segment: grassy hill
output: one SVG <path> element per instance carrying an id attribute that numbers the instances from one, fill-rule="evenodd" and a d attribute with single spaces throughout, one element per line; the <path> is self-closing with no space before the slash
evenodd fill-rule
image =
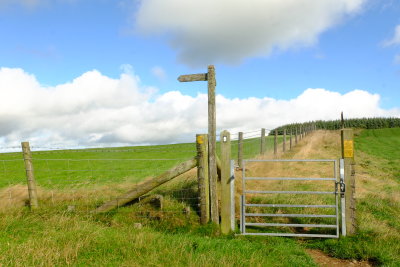
<path id="1" fill-rule="evenodd" d="M 105 215 L 93 215 L 82 209 L 77 212 L 67 212 L 66 205 L 87 203 L 93 206 L 150 176 L 159 173 L 177 163 L 195 155 L 194 144 L 184 144 L 165 146 L 78 151 L 35 152 L 34 156 L 39 183 L 47 204 L 55 204 L 53 209 L 50 205 L 33 213 L 22 207 L 0 210 L 0 258 L 0 265 L 9 266 L 83 266 L 252 266 L 317 266 L 307 249 L 316 247 L 331 256 L 344 259 L 366 260 L 380 265 L 397 266 L 400 262 L 399 252 L 400 228 L 400 204 L 399 153 L 400 133 L 398 128 L 392 129 L 366 130 L 357 133 L 356 140 L 357 206 L 359 229 L 359 235 L 338 239 L 300 239 L 264 237 L 222 236 L 213 225 L 199 226 L 195 205 L 188 200 L 195 196 L 195 172 L 190 173 L 158 190 L 165 196 L 165 212 L 160 213 L 149 206 L 128 206 Z M 305 138 L 292 151 L 280 156 L 286 158 L 338 158 L 340 154 L 339 132 L 334 131 L 318 131 Z M 0 161 L 3 160 L 3 170 L 0 174 L 0 198 L 6 199 L 8 190 L 24 183 L 24 170 L 20 171 L 21 153 L 0 154 Z M 247 147 L 247 158 L 257 155 L 259 140 L 254 138 Z M 56 197 L 52 199 L 50 192 L 56 193 L 65 190 L 58 206 Z M 10 174 L 18 174 L 16 183 L 10 181 Z M 189 205 L 192 213 L 181 212 Z M 270 152 L 272 143 L 270 138 L 267 142 Z M 183 189 L 187 190 L 187 195 L 179 195 Z M 85 191 L 85 195 L 78 194 Z"/>

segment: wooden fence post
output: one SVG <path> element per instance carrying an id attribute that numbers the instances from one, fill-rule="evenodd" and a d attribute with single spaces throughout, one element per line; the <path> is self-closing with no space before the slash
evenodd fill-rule
<path id="1" fill-rule="evenodd" d="M 346 221 L 346 225 L 347 235 L 354 235 L 356 231 L 356 217 L 355 182 L 354 157 L 354 134 L 352 129 L 341 129 L 342 156 L 344 159 L 344 175 L 346 187 L 345 196 L 345 201 Z"/>
<path id="2" fill-rule="evenodd" d="M 218 200 L 217 187 L 217 176 L 216 153 L 216 116 L 215 93 L 216 82 L 215 75 L 215 69 L 213 65 L 209 65 L 208 68 L 207 78 L 208 82 L 208 124 L 209 146 L 209 170 L 211 206 L 211 219 L 213 223 L 219 224 Z"/>
<path id="3" fill-rule="evenodd" d="M 27 180 L 29 199 L 29 204 L 31 209 L 37 209 L 38 207 L 37 189 L 34 175 L 34 171 L 33 167 L 32 158 L 29 142 L 22 142 L 21 144 L 23 153 L 23 157 L 25 166 Z"/>
<path id="4" fill-rule="evenodd" d="M 274 140 L 274 155 L 277 155 L 277 129 L 275 129 Z"/>
<path id="5" fill-rule="evenodd" d="M 238 137 L 238 165 L 241 170 L 243 167 L 243 132 L 239 132 Z"/>
<path id="6" fill-rule="evenodd" d="M 295 145 L 297 145 L 298 141 L 298 129 L 296 126 L 295 131 Z"/>
<path id="7" fill-rule="evenodd" d="M 200 200 L 200 220 L 201 224 L 208 224 L 210 217 L 210 193 L 209 182 L 208 153 L 208 134 L 197 134 L 196 137 L 197 154 L 198 158 L 197 167 L 198 180 L 198 184 Z"/>
<path id="8" fill-rule="evenodd" d="M 289 149 L 292 150 L 292 129 L 290 129 L 290 134 L 289 145 Z"/>
<path id="9" fill-rule="evenodd" d="M 260 154 L 263 155 L 265 154 L 265 128 L 262 128 L 261 130 L 261 134 L 260 149 Z"/>
<path id="10" fill-rule="evenodd" d="M 286 129 L 285 127 L 283 134 L 283 152 L 286 152 Z"/>
<path id="11" fill-rule="evenodd" d="M 231 148 L 230 133 L 226 130 L 221 133 L 220 139 L 221 141 L 221 233 L 225 234 L 229 233 L 232 229 L 231 230 L 232 208 L 232 197 L 231 184 L 233 181 L 231 178 Z"/>

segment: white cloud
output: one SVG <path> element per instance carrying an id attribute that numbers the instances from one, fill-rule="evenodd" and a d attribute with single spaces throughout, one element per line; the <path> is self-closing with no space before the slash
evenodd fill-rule
<path id="1" fill-rule="evenodd" d="M 396 45 L 400 45 L 400 24 L 395 27 L 394 35 L 391 39 L 383 41 L 383 46 L 389 46 Z"/>
<path id="2" fill-rule="evenodd" d="M 138 77 L 131 73 L 131 68 L 124 68 L 130 73 L 122 73 L 118 79 L 112 79 L 94 70 L 87 72 L 70 82 L 53 87 L 43 87 L 35 77 L 21 69 L 9 68 L 0 68 L 0 147 L 17 146 L 21 141 L 28 140 L 35 146 L 54 147 L 99 146 L 130 144 L 156 144 L 174 142 L 193 141 L 195 134 L 207 132 L 207 95 L 199 94 L 195 97 L 184 95 L 176 90 L 161 94 L 155 94 L 155 89 L 141 85 Z M 342 110 L 349 117 L 393 116 L 400 117 L 400 109 L 386 110 L 379 107 L 379 95 L 360 90 L 356 90 L 343 94 L 322 89 L 307 89 L 298 97 L 288 100 L 280 100 L 266 97 L 262 98 L 230 99 L 221 95 L 217 95 L 217 114 L 218 130 L 227 129 L 234 132 L 265 128 L 270 129 L 283 124 L 320 119 L 337 119 Z"/>
<path id="3" fill-rule="evenodd" d="M 162 67 L 158 66 L 156 66 L 151 69 L 152 74 L 158 79 L 162 81 L 164 81 L 167 77 L 167 75 L 165 71 Z"/>
<path id="4" fill-rule="evenodd" d="M 189 65 L 197 66 L 215 63 L 237 63 L 248 57 L 265 56 L 271 53 L 274 49 L 283 50 L 316 44 L 319 34 L 344 20 L 346 16 L 357 13 L 362 7 L 365 0 L 326 0 L 322 1 L 308 0 L 247 0 L 208 0 L 198 1 L 176 0 L 141 0 L 139 8 L 136 14 L 136 29 L 143 34 L 165 34 L 171 45 L 178 53 L 179 60 Z"/>

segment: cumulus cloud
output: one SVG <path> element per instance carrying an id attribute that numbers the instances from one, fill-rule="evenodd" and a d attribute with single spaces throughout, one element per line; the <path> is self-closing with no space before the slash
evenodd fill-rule
<path id="1" fill-rule="evenodd" d="M 118 79 L 112 79 L 95 70 L 87 72 L 70 82 L 51 87 L 45 87 L 38 82 L 35 76 L 17 68 L 0 68 L 0 147 L 16 146 L 22 141 L 29 140 L 35 147 L 61 147 L 126 145 L 143 144 L 156 144 L 193 141 L 195 134 L 207 132 L 207 95 L 187 96 L 178 91 L 172 91 L 158 95 L 155 88 L 145 86 L 140 83 L 139 77 L 135 76 L 131 68 L 126 68 Z M 400 117 L 400 109 L 386 110 L 379 107 L 380 96 L 361 90 L 356 90 L 343 94 L 322 89 L 306 89 L 301 95 L 289 100 L 282 100 L 270 98 L 227 98 L 221 95 L 217 95 L 217 115 L 218 131 L 225 129 L 235 132 L 265 128 L 270 129 L 283 124 L 320 119 L 337 119 L 341 111 L 345 111 L 346 117 L 394 116 Z"/>
<path id="2" fill-rule="evenodd" d="M 176 0 L 141 0 L 136 15 L 136 29 L 143 34 L 154 35 L 165 35 L 171 45 L 178 53 L 179 60 L 189 65 L 196 66 L 214 63 L 238 63 L 247 57 L 265 56 L 271 53 L 274 49 L 283 50 L 316 44 L 319 35 L 331 27 L 343 21 L 346 16 L 357 13 L 363 6 L 365 0 L 326 0 L 322 1 L 308 0 L 271 0 L 267 1 L 263 0 L 208 0 L 198 1 Z"/>
<path id="3" fill-rule="evenodd" d="M 400 24 L 395 27 L 395 29 L 394 34 L 392 38 L 387 40 L 383 41 L 383 46 L 387 46 L 400 45 Z"/>

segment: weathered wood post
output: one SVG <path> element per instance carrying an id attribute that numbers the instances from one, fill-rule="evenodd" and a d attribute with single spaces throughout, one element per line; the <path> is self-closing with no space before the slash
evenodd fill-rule
<path id="1" fill-rule="evenodd" d="M 198 180 L 198 184 L 200 200 L 200 220 L 201 224 L 208 224 L 210 217 L 210 191 L 209 184 L 208 151 L 208 134 L 197 134 L 196 137 L 197 154 L 198 158 L 197 166 Z"/>
<path id="2" fill-rule="evenodd" d="M 28 187 L 29 201 L 30 208 L 33 210 L 38 208 L 38 204 L 37 191 L 36 185 L 32 160 L 32 156 L 30 148 L 29 142 L 23 142 L 21 143 L 23 154 L 23 156 L 26 173 L 27 183 Z"/>
<path id="3" fill-rule="evenodd" d="M 296 126 L 295 131 L 295 145 L 297 145 L 298 141 L 298 129 Z"/>
<path id="4" fill-rule="evenodd" d="M 283 152 L 286 152 L 286 129 L 285 127 L 283 134 Z"/>
<path id="5" fill-rule="evenodd" d="M 299 137 L 300 135 L 300 140 L 302 140 L 304 136 L 303 135 L 303 128 L 304 127 L 300 126 L 300 133 Z"/>
<path id="6" fill-rule="evenodd" d="M 221 144 L 221 233 L 226 234 L 233 230 L 231 220 L 232 222 L 232 197 L 233 191 L 231 185 L 234 181 L 231 178 L 231 148 L 230 133 L 227 131 L 223 131 L 220 136 Z"/>
<path id="7" fill-rule="evenodd" d="M 204 81 L 208 81 L 208 135 L 209 141 L 208 145 L 209 155 L 209 173 L 210 195 L 211 217 L 212 222 L 219 224 L 218 202 L 217 189 L 217 176 L 216 153 L 216 115 L 215 92 L 216 82 L 215 73 L 215 69 L 213 65 L 209 65 L 207 73 L 184 75 L 179 76 L 178 79 L 181 82 Z"/>
<path id="8" fill-rule="evenodd" d="M 292 129 L 290 129 L 290 134 L 289 145 L 289 149 L 292 150 Z"/>
<path id="9" fill-rule="evenodd" d="M 356 231 L 356 209 L 355 190 L 355 186 L 354 153 L 354 134 L 352 129 L 342 129 L 341 132 L 342 154 L 344 161 L 344 175 L 346 187 L 345 196 L 345 201 L 346 221 L 346 225 L 347 235 L 354 235 Z"/>
<path id="10" fill-rule="evenodd" d="M 260 154 L 263 155 L 265 154 L 265 128 L 262 128 L 261 131 L 260 149 Z"/>
<path id="11" fill-rule="evenodd" d="M 278 151 L 277 144 L 277 129 L 275 129 L 274 138 L 274 155 L 277 155 L 277 149 Z"/>
<path id="12" fill-rule="evenodd" d="M 238 165 L 241 170 L 243 167 L 243 132 L 239 132 L 238 137 Z"/>

